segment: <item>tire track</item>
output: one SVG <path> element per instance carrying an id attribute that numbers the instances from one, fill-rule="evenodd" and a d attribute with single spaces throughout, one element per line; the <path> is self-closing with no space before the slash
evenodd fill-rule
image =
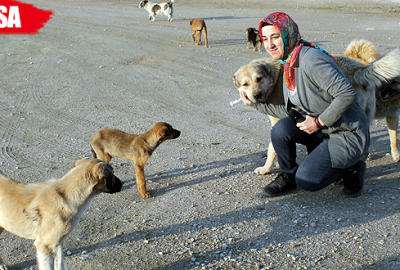
<path id="1" fill-rule="evenodd" d="M 1 149 L 0 150 L 0 159 L 4 159 L 13 166 L 18 167 L 31 166 L 32 164 L 24 155 L 20 148 L 16 146 L 15 139 L 17 133 L 21 130 L 19 122 L 20 120 L 19 118 L 14 116 L 14 112 L 9 115 L 6 114 L 10 114 L 10 109 L 3 105 L 0 107 L 4 114 L 4 120 L 2 119 L 0 123 L 2 127 L 7 127 L 7 129 L 4 129 L 0 140 Z M 19 93 L 23 96 L 17 101 L 15 105 L 12 105 L 14 111 L 22 111 L 26 109 L 27 104 L 29 100 L 29 94 L 25 91 Z"/>

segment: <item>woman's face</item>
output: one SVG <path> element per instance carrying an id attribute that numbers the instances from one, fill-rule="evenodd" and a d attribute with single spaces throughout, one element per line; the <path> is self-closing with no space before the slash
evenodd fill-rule
<path id="1" fill-rule="evenodd" d="M 274 59 L 279 60 L 283 58 L 284 54 L 284 46 L 282 37 L 279 30 L 272 25 L 267 25 L 263 27 L 262 28 L 262 35 L 264 43 L 263 43 L 266 50 Z"/>

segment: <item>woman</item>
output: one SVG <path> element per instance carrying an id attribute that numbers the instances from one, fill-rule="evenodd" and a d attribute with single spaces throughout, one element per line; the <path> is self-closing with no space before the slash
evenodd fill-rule
<path id="1" fill-rule="evenodd" d="M 341 179 L 345 182 L 342 194 L 347 197 L 357 197 L 362 190 L 366 166 L 363 158 L 367 155 L 370 139 L 368 122 L 364 111 L 356 100 L 356 92 L 337 65 L 335 60 L 330 54 L 310 43 L 302 40 L 297 25 L 286 13 L 277 12 L 269 15 L 260 22 L 259 31 L 264 47 L 273 58 L 280 61 L 284 66 L 285 82 L 283 88 L 285 101 L 285 105 L 275 105 L 267 103 L 252 103 L 243 92 L 239 93 L 244 104 L 249 105 L 264 113 L 276 116 L 281 119 L 271 130 L 271 140 L 278 157 L 278 161 L 281 171 L 273 181 L 263 189 L 266 196 L 278 196 L 294 189 L 298 186 L 306 191 L 317 191 Z M 296 142 L 305 145 L 309 154 L 300 165 L 296 163 Z M 299 112 L 305 118 L 297 122 L 293 117 L 289 117 L 289 112 Z"/>

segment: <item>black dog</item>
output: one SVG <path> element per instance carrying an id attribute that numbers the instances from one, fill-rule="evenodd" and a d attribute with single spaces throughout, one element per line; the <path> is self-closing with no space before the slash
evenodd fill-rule
<path id="1" fill-rule="evenodd" d="M 259 50 L 261 51 L 262 44 L 261 39 L 259 35 L 259 31 L 251 27 L 246 29 L 246 33 L 248 41 L 247 42 L 247 49 L 250 49 L 250 44 L 252 43 L 254 47 L 253 51 L 257 51 L 257 46 L 259 46 Z"/>

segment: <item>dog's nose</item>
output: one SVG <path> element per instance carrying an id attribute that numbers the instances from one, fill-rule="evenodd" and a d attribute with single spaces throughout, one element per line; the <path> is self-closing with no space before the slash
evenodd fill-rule
<path id="1" fill-rule="evenodd" d="M 119 178 L 114 176 L 114 177 L 111 182 L 111 186 L 109 188 L 109 193 L 114 194 L 112 193 L 120 192 L 122 188 L 123 184 L 123 183 Z"/>
<path id="2" fill-rule="evenodd" d="M 262 95 L 260 92 L 254 95 L 255 100 L 257 100 L 257 101 L 261 99 Z"/>

